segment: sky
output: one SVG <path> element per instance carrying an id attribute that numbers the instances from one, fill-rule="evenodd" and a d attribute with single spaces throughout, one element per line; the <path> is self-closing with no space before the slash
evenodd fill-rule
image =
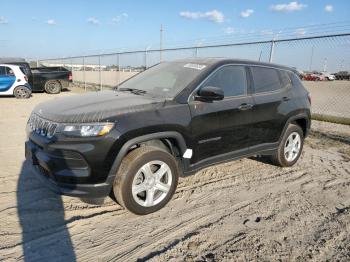
<path id="1" fill-rule="evenodd" d="M 0 56 L 12 56 L 36 59 L 92 54 L 115 51 L 159 48 L 160 25 L 163 24 L 163 47 L 197 45 L 227 41 L 234 42 L 243 39 L 252 39 L 261 36 L 273 38 L 279 31 L 281 36 L 299 36 L 306 35 L 312 31 L 319 34 L 336 30 L 350 32 L 350 0 L 293 1 L 283 0 L 247 0 L 243 1 L 233 0 L 167 0 L 159 1 L 77 0 L 62 0 L 58 1 L 40 0 L 0 0 Z M 323 24 L 322 28 L 312 27 L 319 24 Z"/>

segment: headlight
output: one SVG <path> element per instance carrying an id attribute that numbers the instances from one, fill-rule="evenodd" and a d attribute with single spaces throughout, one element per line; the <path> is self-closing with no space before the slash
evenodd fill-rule
<path id="1" fill-rule="evenodd" d="M 114 125 L 113 123 L 97 123 L 95 124 L 78 124 L 76 125 L 72 124 L 72 125 L 68 124 L 64 125 L 60 128 L 60 132 L 68 136 L 81 137 L 92 137 L 101 136 L 105 135 L 110 132 Z"/>

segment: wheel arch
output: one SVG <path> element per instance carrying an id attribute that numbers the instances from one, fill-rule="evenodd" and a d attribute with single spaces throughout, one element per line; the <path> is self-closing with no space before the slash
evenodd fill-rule
<path id="1" fill-rule="evenodd" d="M 306 113 L 301 113 L 290 117 L 286 122 L 284 126 L 283 131 L 280 137 L 280 141 L 282 139 L 287 129 L 288 125 L 293 123 L 296 124 L 302 128 L 303 132 L 304 138 L 308 136 L 311 124 L 311 116 Z"/>
<path id="2" fill-rule="evenodd" d="M 173 131 L 166 131 L 164 132 L 160 132 L 148 134 L 136 137 L 129 140 L 123 144 L 116 157 L 109 172 L 106 182 L 112 187 L 114 180 L 121 163 L 123 159 L 133 148 L 137 148 L 139 144 L 155 143 L 155 141 L 161 141 L 164 145 L 168 147 L 170 151 L 173 151 L 175 146 L 179 151 L 181 157 L 186 150 L 187 146 L 184 137 L 179 132 Z M 182 160 L 187 161 L 186 158 Z"/>

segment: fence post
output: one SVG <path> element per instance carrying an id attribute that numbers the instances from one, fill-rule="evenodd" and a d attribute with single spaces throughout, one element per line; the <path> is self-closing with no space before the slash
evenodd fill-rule
<path id="1" fill-rule="evenodd" d="M 309 71 L 313 70 L 312 69 L 313 58 L 314 52 L 314 44 L 311 49 L 311 54 L 310 58 Z"/>
<path id="2" fill-rule="evenodd" d="M 145 71 L 147 68 L 147 47 L 144 52 L 144 61 Z"/>
<path id="3" fill-rule="evenodd" d="M 83 57 L 83 76 L 84 88 L 85 92 L 87 90 L 86 83 L 86 77 L 85 73 L 86 75 L 85 70 L 85 57 Z"/>
<path id="4" fill-rule="evenodd" d="M 269 60 L 270 64 L 273 60 L 273 58 L 275 43 L 274 38 L 271 42 L 271 46 Z"/>
<path id="5" fill-rule="evenodd" d="M 198 55 L 198 47 L 195 47 L 194 52 L 194 57 L 197 57 Z"/>
<path id="6" fill-rule="evenodd" d="M 119 57 L 119 52 L 117 55 L 117 66 L 118 70 L 117 77 L 117 88 L 119 88 L 120 80 L 120 66 L 119 62 L 120 64 Z"/>
<path id="7" fill-rule="evenodd" d="M 99 68 L 99 79 L 100 91 L 102 91 L 102 80 L 101 73 L 102 75 L 101 68 L 101 57 L 99 54 L 98 58 Z"/>

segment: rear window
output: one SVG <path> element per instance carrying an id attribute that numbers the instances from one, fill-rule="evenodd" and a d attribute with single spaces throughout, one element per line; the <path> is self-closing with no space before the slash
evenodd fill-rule
<path id="1" fill-rule="evenodd" d="M 27 75 L 26 71 L 24 67 L 20 67 L 21 72 L 26 75 Z"/>
<path id="2" fill-rule="evenodd" d="M 272 68 L 260 67 L 251 67 L 255 91 L 255 93 L 260 93 L 274 91 L 281 89 L 281 85 L 277 70 Z"/>

